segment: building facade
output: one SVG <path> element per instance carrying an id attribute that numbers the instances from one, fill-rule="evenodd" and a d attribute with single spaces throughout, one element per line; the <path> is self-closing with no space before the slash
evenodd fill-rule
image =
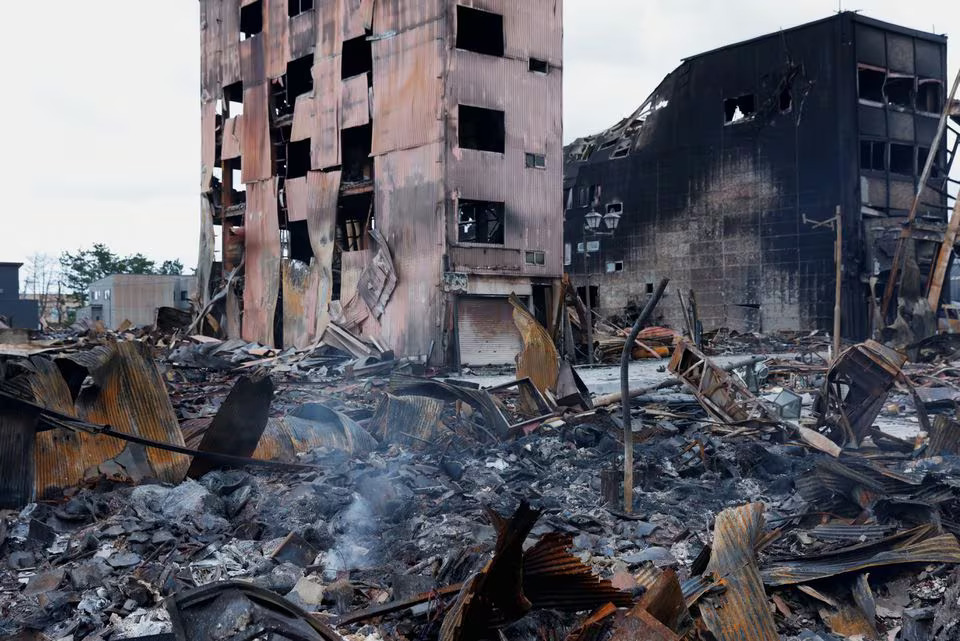
<path id="1" fill-rule="evenodd" d="M 161 307 L 171 307 L 187 311 L 191 310 L 193 301 L 196 297 L 197 277 L 190 275 L 163 275 L 115 274 L 96 281 L 89 286 L 88 305 L 77 312 L 77 319 L 87 318 L 93 321 L 102 321 L 107 328 L 116 329 L 127 320 L 135 326 L 154 325 L 157 309 Z"/>
<path id="2" fill-rule="evenodd" d="M 849 12 L 685 59 L 634 114 L 603 133 L 578 140 L 565 149 L 565 261 L 581 288 L 588 273 L 600 313 L 612 314 L 642 301 L 663 276 L 672 282 L 660 310 L 664 321 L 681 328 L 681 305 L 675 289 L 695 291 L 700 318 L 707 328 L 725 327 L 743 331 L 831 329 L 835 288 L 834 230 L 815 223 L 832 218 L 839 207 L 843 230 L 842 322 L 844 336 L 861 339 L 870 331 L 871 278 L 878 279 L 873 292 L 879 300 L 903 222 L 912 204 L 946 96 L 946 37 L 907 29 Z M 937 166 L 920 202 L 918 224 L 942 232 L 946 218 L 946 145 L 935 149 Z M 586 213 L 621 213 L 620 225 L 612 236 L 587 238 L 589 261 L 584 259 L 583 229 Z M 927 274 L 936 244 L 917 241 L 915 254 L 921 273 Z"/>
<path id="3" fill-rule="evenodd" d="M 19 289 L 20 285 L 19 272 L 22 263 L 10 262 L 0 262 L 0 318 L 8 327 L 35 330 L 39 328 L 38 306 L 36 301 L 32 301 L 21 298 Z"/>
<path id="4" fill-rule="evenodd" d="M 202 64 L 202 232 L 199 267 L 201 297 L 208 300 L 230 283 L 214 308 L 229 335 L 269 345 L 305 347 L 319 342 L 331 322 L 406 356 L 427 356 L 434 364 L 512 362 L 521 343 L 506 296 L 516 292 L 545 320 L 553 306 L 553 287 L 562 273 L 562 0 L 201 0 Z"/>

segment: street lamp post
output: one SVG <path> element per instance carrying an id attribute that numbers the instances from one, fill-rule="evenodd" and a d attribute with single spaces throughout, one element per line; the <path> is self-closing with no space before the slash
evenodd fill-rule
<path id="1" fill-rule="evenodd" d="M 589 365 L 594 365 L 593 332 L 593 325 L 590 278 L 590 254 L 588 242 L 588 238 L 593 237 L 597 238 L 605 236 L 613 236 L 620 222 L 621 214 L 608 211 L 603 217 L 593 208 L 586 214 L 583 229 L 585 292 L 587 317 L 587 343 L 588 361 Z M 601 222 L 606 229 L 601 230 Z"/>

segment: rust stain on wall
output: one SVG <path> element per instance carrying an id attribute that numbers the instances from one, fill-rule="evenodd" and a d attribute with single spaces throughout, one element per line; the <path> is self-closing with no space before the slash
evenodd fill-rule
<path id="1" fill-rule="evenodd" d="M 247 185 L 247 205 L 245 223 L 245 248 L 246 258 L 243 303 L 242 332 L 244 340 L 257 342 L 267 346 L 274 346 L 274 318 L 279 290 L 281 248 L 280 244 L 277 205 L 277 179 L 272 179 Z"/>

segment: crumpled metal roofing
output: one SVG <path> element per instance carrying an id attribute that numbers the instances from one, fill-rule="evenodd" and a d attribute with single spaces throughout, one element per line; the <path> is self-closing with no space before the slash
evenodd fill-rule
<path id="1" fill-rule="evenodd" d="M 524 345 L 523 349 L 516 357 L 517 379 L 530 378 L 542 395 L 555 387 L 559 373 L 559 355 L 551 335 L 546 330 L 523 305 L 514 293 L 508 298 L 513 308 L 513 319 L 521 335 Z"/>
<path id="2" fill-rule="evenodd" d="M 441 434 L 444 428 L 440 418 L 445 405 L 437 399 L 423 396 L 413 396 L 399 397 L 386 393 L 382 398 L 368 426 L 378 439 L 384 442 L 399 443 L 415 448 L 420 448 L 424 444 L 430 444 Z"/>

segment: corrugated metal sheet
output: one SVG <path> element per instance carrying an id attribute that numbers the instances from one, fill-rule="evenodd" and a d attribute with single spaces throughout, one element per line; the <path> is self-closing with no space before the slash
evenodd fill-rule
<path id="1" fill-rule="evenodd" d="M 316 34 L 317 18 L 314 10 L 309 10 L 298 15 L 290 19 L 289 26 L 290 54 L 292 61 L 310 54 L 314 52 L 317 38 Z"/>
<path id="2" fill-rule="evenodd" d="M 207 193 L 211 188 L 211 183 L 216 160 L 216 126 L 217 118 L 215 101 L 201 104 L 201 193 Z"/>
<path id="3" fill-rule="evenodd" d="M 239 43 L 241 74 L 242 83 L 245 89 L 266 82 L 265 37 L 261 32 Z"/>
<path id="4" fill-rule="evenodd" d="M 35 500 L 34 478 L 36 473 L 34 468 L 35 432 L 40 412 L 23 407 L 6 398 L 0 397 L 0 508 L 18 509 Z"/>
<path id="5" fill-rule="evenodd" d="M 354 421 L 342 413 L 336 412 L 319 404 L 312 403 L 299 410 L 304 415 L 300 416 L 289 415 L 279 418 L 270 418 L 253 458 L 268 460 L 278 460 L 292 462 L 296 460 L 296 454 L 323 447 L 355 454 L 366 454 L 377 446 L 375 439 Z"/>
<path id="6" fill-rule="evenodd" d="M 726 590 L 719 595 L 705 597 L 700 603 L 701 614 L 708 628 L 719 641 L 780 641 L 767 603 L 767 599 L 756 563 L 754 544 L 762 533 L 764 522 L 764 504 L 755 503 L 725 510 L 716 517 L 713 548 L 707 571 L 720 577 L 718 583 L 725 586 Z"/>
<path id="7" fill-rule="evenodd" d="M 518 353 L 524 349 L 521 335 L 513 321 L 513 309 L 506 298 L 471 298 L 463 297 L 458 299 L 458 327 L 461 363 L 465 365 L 494 365 L 513 364 Z"/>
<path id="8" fill-rule="evenodd" d="M 499 274 L 509 273 L 519 275 L 523 268 L 524 259 L 522 249 L 506 249 L 494 246 L 485 247 L 465 246 L 451 246 L 449 253 L 453 270 L 468 269 L 473 272 Z"/>
<path id="9" fill-rule="evenodd" d="M 242 336 L 244 340 L 256 342 L 268 346 L 274 346 L 274 319 L 279 291 L 281 249 L 280 245 L 277 203 L 278 180 L 274 179 L 248 184 L 247 189 L 247 203 L 245 219 L 245 285 L 243 295 Z"/>
<path id="10" fill-rule="evenodd" d="M 341 121 L 340 125 L 342 129 L 366 125 L 370 122 L 370 109 L 368 81 L 368 74 L 363 74 L 346 80 L 342 82 L 340 115 Z"/>
<path id="11" fill-rule="evenodd" d="M 221 153 L 221 158 L 227 160 L 237 158 L 241 156 L 243 148 L 242 143 L 242 124 L 243 114 L 230 118 L 224 122 Z"/>
<path id="12" fill-rule="evenodd" d="M 221 18 L 222 4 L 216 0 L 201 0 L 200 4 L 201 54 L 201 102 L 213 101 L 220 95 L 221 81 L 221 50 L 222 46 L 221 33 Z"/>
<path id="13" fill-rule="evenodd" d="M 346 301 L 351 299 L 357 292 L 357 286 L 359 281 L 360 275 L 366 266 L 373 258 L 373 250 L 358 250 L 360 251 L 343 252 L 341 255 L 341 300 Z"/>
<path id="14" fill-rule="evenodd" d="M 420 0 L 413 2 L 406 0 L 375 0 L 374 5 L 374 32 L 379 35 L 392 31 L 403 31 L 417 27 L 428 22 L 439 20 L 443 17 L 446 5 L 452 4 L 447 0 Z"/>
<path id="15" fill-rule="evenodd" d="M 526 309 L 514 294 L 508 299 L 513 307 L 513 319 L 523 341 L 523 348 L 516 357 L 517 379 L 529 378 L 541 393 L 545 394 L 555 386 L 559 373 L 559 355 L 550 334 Z"/>
<path id="16" fill-rule="evenodd" d="M 315 126 L 311 140 L 311 168 L 320 170 L 341 164 L 340 135 L 340 120 L 339 113 L 342 84 L 340 77 L 341 62 L 340 55 L 316 60 L 313 67 L 314 87 L 314 100 Z"/>
<path id="17" fill-rule="evenodd" d="M 562 63 L 562 32 L 563 0 L 526 0 L 520 3 L 513 0 L 470 0 L 470 2 L 460 2 L 479 9 L 500 14 L 504 19 L 504 57 L 517 59 L 525 61 L 530 57 L 536 58 L 550 62 L 552 66 L 559 67 Z"/>
<path id="18" fill-rule="evenodd" d="M 196 272 L 199 300 L 201 309 L 206 305 L 210 297 L 210 281 L 215 260 L 215 234 L 213 222 L 212 204 L 206 195 L 200 195 L 200 227 L 197 268 Z"/>
<path id="19" fill-rule="evenodd" d="M 317 307 L 318 284 L 316 277 L 317 271 L 311 269 L 309 265 L 301 261 L 290 259 L 282 260 L 283 347 L 306 348 L 314 342 L 315 330 L 315 311 Z"/>
<path id="20" fill-rule="evenodd" d="M 372 28 L 374 0 L 339 0 L 340 6 L 340 12 L 342 19 L 342 36 L 344 40 L 361 37 L 365 35 L 366 31 Z"/>
<path id="21" fill-rule="evenodd" d="M 226 86 L 241 81 L 240 48 L 240 32 L 239 28 L 240 14 L 240 7 L 239 0 L 203 0 L 207 2 L 214 2 L 221 5 L 220 25 L 221 35 L 221 85 Z"/>
<path id="22" fill-rule="evenodd" d="M 339 55 L 342 49 L 342 39 L 341 0 L 316 0 L 314 10 L 317 17 L 317 36 L 315 62 L 319 59 Z"/>
<path id="23" fill-rule="evenodd" d="M 422 146 L 442 139 L 442 51 L 443 21 L 435 20 L 418 27 L 372 42 L 373 66 L 374 105 L 372 155 L 380 155 L 392 151 Z M 377 13 L 389 3 L 378 3 L 376 7 Z M 422 3 L 403 3 L 408 6 L 415 6 Z"/>
<path id="24" fill-rule="evenodd" d="M 289 21 L 287 0 L 264 0 L 265 70 L 268 78 L 273 79 L 279 78 L 286 73 L 286 65 L 291 60 L 290 45 L 288 34 Z"/>
<path id="25" fill-rule="evenodd" d="M 308 204 L 308 186 L 306 177 L 287 179 L 284 184 L 287 212 L 287 219 L 291 222 L 303 221 L 307 220 Z"/>
<path id="26" fill-rule="evenodd" d="M 316 172 L 312 171 L 308 173 L 308 207 L 307 220 L 311 246 L 314 256 L 313 268 L 316 272 L 316 313 L 313 337 L 317 339 L 321 338 L 329 323 L 329 304 L 332 298 L 333 282 L 333 255 L 335 243 L 337 209 L 341 172 L 338 170 L 329 172 Z"/>
<path id="27" fill-rule="evenodd" d="M 316 101 L 313 94 L 307 93 L 297 97 L 295 101 L 293 122 L 291 132 L 291 141 L 299 141 L 308 139 L 312 136 L 316 125 L 315 113 Z"/>
<path id="28" fill-rule="evenodd" d="M 432 445 L 437 438 L 447 432 L 441 420 L 444 403 L 433 398 L 421 396 L 396 397 L 388 393 L 383 395 L 368 426 L 376 437 L 382 442 L 402 444 L 406 447 L 417 449 Z"/>
<path id="29" fill-rule="evenodd" d="M 269 127 L 270 120 L 269 111 L 268 83 L 244 88 L 244 111 L 241 123 L 241 133 L 243 154 L 241 168 L 242 182 L 247 184 L 271 178 L 273 170 L 271 141 Z"/>
<path id="30" fill-rule="evenodd" d="M 146 344 L 137 342 L 121 342 L 112 345 L 95 348 L 86 353 L 89 359 L 70 359 L 84 363 L 96 362 L 89 372 L 96 385 L 83 389 L 76 403 L 79 417 L 94 424 L 111 426 L 116 431 L 180 446 L 184 445 L 182 434 L 164 384 Z M 180 454 L 151 448 L 146 450 L 146 456 L 155 477 L 164 482 L 177 483 L 184 479 L 191 458 Z M 120 454 L 128 446 L 124 441 L 95 435 L 82 434 L 84 469 L 93 467 Z"/>

